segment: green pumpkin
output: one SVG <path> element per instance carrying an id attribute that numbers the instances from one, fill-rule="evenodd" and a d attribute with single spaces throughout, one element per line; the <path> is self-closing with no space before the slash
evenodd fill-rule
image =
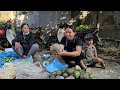
<path id="1" fill-rule="evenodd" d="M 57 70 L 56 73 L 58 75 L 62 75 L 62 71 L 61 70 Z"/>
<path id="2" fill-rule="evenodd" d="M 77 79 L 78 79 L 80 75 L 80 71 L 75 71 L 73 74 L 73 76 Z"/>
<path id="3" fill-rule="evenodd" d="M 50 72 L 49 79 L 55 79 L 55 75 L 51 73 Z"/>
<path id="4" fill-rule="evenodd" d="M 65 78 L 69 76 L 68 75 L 67 73 L 63 73 L 63 77 Z"/>
<path id="5" fill-rule="evenodd" d="M 68 68 L 65 70 L 68 75 L 72 75 L 74 71 L 72 68 Z"/>
<path id="6" fill-rule="evenodd" d="M 62 76 L 56 76 L 55 79 L 64 79 L 64 77 Z"/>

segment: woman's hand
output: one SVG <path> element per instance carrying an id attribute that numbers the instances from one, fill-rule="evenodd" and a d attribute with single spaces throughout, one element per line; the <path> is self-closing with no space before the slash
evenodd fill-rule
<path id="1" fill-rule="evenodd" d="M 66 50 L 62 50 L 62 52 L 58 53 L 57 54 L 61 56 L 65 56 L 68 52 Z"/>
<path id="2" fill-rule="evenodd" d="M 17 41 L 15 44 L 15 50 L 19 50 L 20 46 L 20 45 Z"/>
<path id="3" fill-rule="evenodd" d="M 21 57 L 25 58 L 28 56 L 24 55 Z"/>

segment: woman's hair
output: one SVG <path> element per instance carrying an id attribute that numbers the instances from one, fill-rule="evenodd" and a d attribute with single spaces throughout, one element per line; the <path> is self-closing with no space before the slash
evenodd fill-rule
<path id="1" fill-rule="evenodd" d="M 76 32 L 76 30 L 74 26 L 72 25 L 68 25 L 64 28 L 66 29 L 69 28 L 73 30 L 73 32 Z"/>
<path id="2" fill-rule="evenodd" d="M 26 23 L 23 23 L 21 26 L 21 30 L 24 26 L 25 25 L 29 26 L 28 27 L 30 26 Z"/>

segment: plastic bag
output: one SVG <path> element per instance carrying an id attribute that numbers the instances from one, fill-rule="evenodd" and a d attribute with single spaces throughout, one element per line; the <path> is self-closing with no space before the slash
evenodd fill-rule
<path id="1" fill-rule="evenodd" d="M 13 52 L 15 51 L 11 48 L 5 48 L 5 53 L 9 52 Z"/>
<path id="2" fill-rule="evenodd" d="M 0 67 L 1 69 L 4 64 L 1 60 L 0 62 Z"/>
<path id="3" fill-rule="evenodd" d="M 19 56 L 16 52 L 12 51 L 8 51 L 10 52 L 0 52 L 0 69 L 6 62 L 1 61 L 4 60 L 2 59 L 8 57 L 9 58 L 13 57 L 15 59 L 19 58 Z M 8 63 L 14 62 L 12 61 Z"/>
<path id="4" fill-rule="evenodd" d="M 67 68 L 69 66 L 67 64 L 63 64 L 58 60 L 60 59 L 55 58 L 50 64 L 46 66 L 46 70 L 49 72 L 53 72 L 57 70 L 61 70 Z"/>
<path id="5" fill-rule="evenodd" d="M 5 57 L 10 57 L 19 58 L 19 56 L 16 52 L 12 51 L 8 51 L 10 52 L 1 52 L 0 54 L 0 58 L 3 59 Z"/>
<path id="6" fill-rule="evenodd" d="M 15 59 L 13 63 L 16 64 L 20 64 L 29 63 L 33 63 L 33 59 L 31 55 L 30 57 L 28 57 L 21 59 Z"/>
<path id="7" fill-rule="evenodd" d="M 16 75 L 16 66 L 12 63 L 5 63 L 1 69 L 0 70 L 0 79 L 15 79 Z"/>
<path id="8" fill-rule="evenodd" d="M 47 79 L 49 75 L 49 73 L 47 72 L 42 72 L 42 68 L 39 67 L 32 63 L 30 64 L 21 64 L 17 65 L 17 70 L 16 79 Z"/>

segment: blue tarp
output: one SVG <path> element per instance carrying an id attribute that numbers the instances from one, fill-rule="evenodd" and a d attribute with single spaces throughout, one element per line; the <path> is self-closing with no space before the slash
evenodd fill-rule
<path id="1" fill-rule="evenodd" d="M 62 64 L 59 60 L 58 58 L 55 58 L 50 64 L 46 66 L 46 70 L 49 72 L 53 72 L 57 70 L 61 70 L 67 68 L 69 66 L 66 64 Z"/>

